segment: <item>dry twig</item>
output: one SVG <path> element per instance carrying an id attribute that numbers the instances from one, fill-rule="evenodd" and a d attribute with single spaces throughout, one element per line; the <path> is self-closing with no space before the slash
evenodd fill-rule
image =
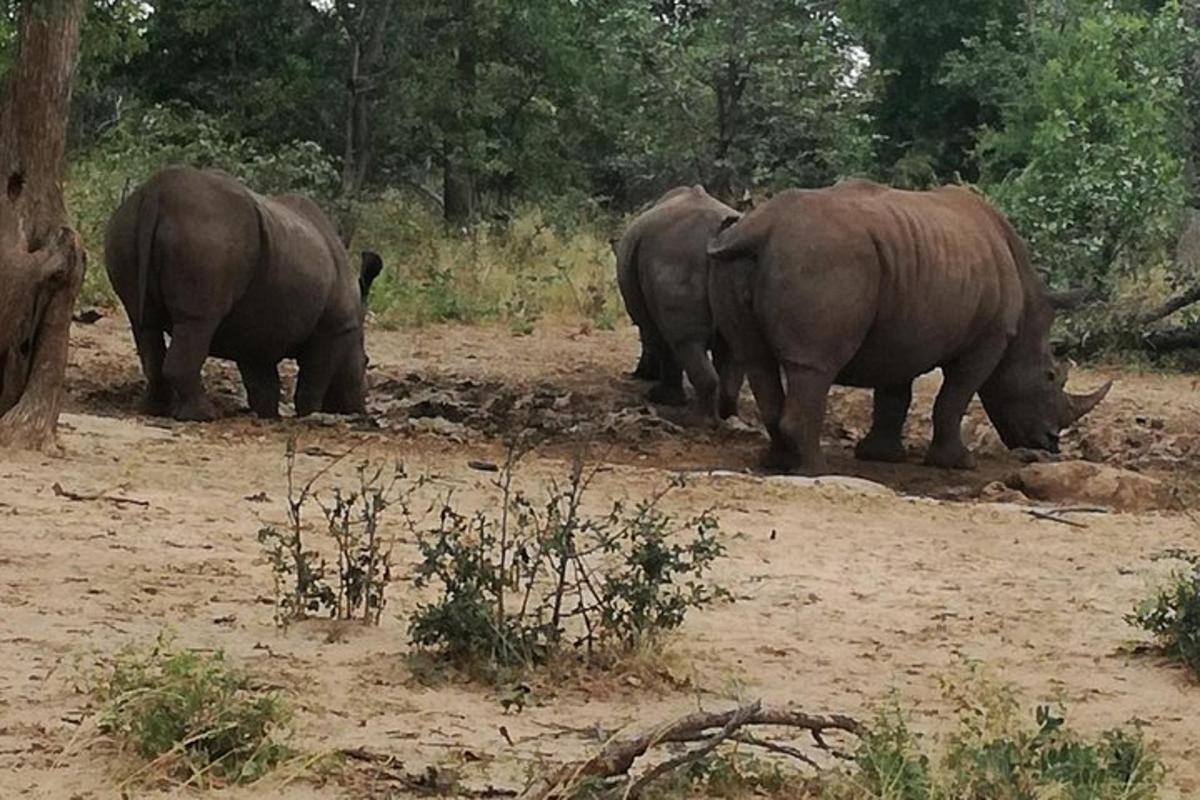
<path id="1" fill-rule="evenodd" d="M 143 500 L 119 497 L 103 493 L 89 494 L 82 494 L 66 490 L 60 483 L 56 482 L 51 486 L 54 494 L 59 497 L 78 502 L 101 501 L 109 502 L 118 505 L 134 505 L 144 507 L 149 507 L 150 503 Z"/>

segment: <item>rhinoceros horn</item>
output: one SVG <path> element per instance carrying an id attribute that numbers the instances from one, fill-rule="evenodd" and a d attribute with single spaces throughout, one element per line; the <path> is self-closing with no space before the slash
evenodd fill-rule
<path id="1" fill-rule="evenodd" d="M 1072 424 L 1094 409 L 1105 397 L 1113 385 L 1113 381 L 1110 380 L 1094 392 L 1084 395 L 1077 395 L 1065 392 L 1068 401 L 1069 413 L 1068 425 Z"/>

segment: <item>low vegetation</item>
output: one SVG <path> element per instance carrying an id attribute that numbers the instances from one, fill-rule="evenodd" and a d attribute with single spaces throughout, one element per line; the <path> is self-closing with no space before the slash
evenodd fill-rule
<path id="1" fill-rule="evenodd" d="M 909 724 L 908 714 L 895 697 L 880 709 L 860 736 L 857 748 L 845 754 L 818 737 L 816 753 L 824 753 L 823 766 L 781 738 L 744 737 L 738 744 L 726 743 L 697 759 L 682 761 L 652 783 L 631 779 L 615 787 L 612 782 L 592 779 L 575 782 L 575 798 L 623 797 L 623 790 L 635 785 L 644 799 L 671 800 L 694 797 L 767 797 L 815 800 L 961 800 L 965 798 L 1012 800 L 1051 798 L 1058 800 L 1152 800 L 1158 797 L 1165 772 L 1158 757 L 1136 728 L 1118 728 L 1090 738 L 1070 729 L 1064 715 L 1045 705 L 1029 713 L 1011 690 L 972 673 L 966 681 L 947 686 L 946 706 L 957 711 L 957 723 L 948 734 L 939 737 L 918 735 Z"/>
<path id="2" fill-rule="evenodd" d="M 412 644 L 445 660 L 483 674 L 538 665 L 565 654 L 577 654 L 589 664 L 601 664 L 634 648 L 659 645 L 663 636 L 681 626 L 690 611 L 708 606 L 727 595 L 706 580 L 724 550 L 718 518 L 709 509 L 683 520 L 662 511 L 661 501 L 682 483 L 676 481 L 652 497 L 633 503 L 618 501 L 602 514 L 589 513 L 584 499 L 595 473 L 577 456 L 565 481 L 552 481 L 541 501 L 516 488 L 514 479 L 522 450 L 513 446 L 495 481 L 496 506 L 469 514 L 456 510 L 447 497 L 435 526 L 418 537 L 421 558 L 416 568 L 417 585 L 435 591 L 434 601 L 420 605 L 409 620 Z"/>
<path id="3" fill-rule="evenodd" d="M 261 681 L 237 668 L 221 653 L 176 648 L 168 638 L 162 637 L 150 648 L 129 647 L 119 652 L 96 681 L 92 692 L 101 705 L 99 729 L 114 740 L 121 749 L 135 754 L 143 763 L 128 778 L 126 783 L 151 783 L 163 781 L 199 787 L 207 787 L 254 782 L 290 756 L 287 740 L 290 709 L 277 691 L 262 687 Z"/>
<path id="4" fill-rule="evenodd" d="M 1196 676 L 1200 678 L 1200 554 L 1172 550 L 1162 556 L 1183 562 L 1187 568 L 1174 571 L 1164 586 L 1142 601 L 1126 618 L 1129 623 L 1153 635 L 1158 648 L 1163 654 L 1185 666 Z"/>
<path id="5" fill-rule="evenodd" d="M 300 486 L 295 475 L 297 439 L 293 437 L 288 440 L 285 457 L 288 485 L 287 526 L 266 525 L 257 533 L 272 569 L 277 623 L 281 628 L 306 617 L 318 615 L 340 620 L 358 620 L 378 625 L 386 603 L 386 591 L 391 578 L 395 533 L 383 529 L 384 514 L 393 506 L 400 507 L 402 520 L 412 522 L 409 501 L 425 480 L 410 481 L 402 465 L 397 462 L 390 467 L 364 462 L 356 467 L 357 485 L 348 489 L 336 487 L 322 495 L 316 485 L 341 459 L 335 459 Z M 305 514 L 315 505 L 325 522 L 314 548 Z M 329 553 L 334 565 L 330 567 L 325 553 Z"/>

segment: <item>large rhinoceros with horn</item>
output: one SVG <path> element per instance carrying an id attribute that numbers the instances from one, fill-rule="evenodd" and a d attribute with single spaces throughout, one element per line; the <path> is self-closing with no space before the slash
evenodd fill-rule
<path id="1" fill-rule="evenodd" d="M 925 463 L 949 468 L 971 468 L 973 459 L 961 438 L 961 420 L 975 393 L 1007 447 L 1057 451 L 1060 433 L 1103 400 L 1109 384 L 1084 397 L 1065 393 L 1067 370 L 1053 360 L 1048 340 L 1058 298 L 1048 292 L 1031 264 L 1027 246 L 1002 215 L 970 190 L 952 186 L 925 192 L 900 191 L 854 179 L 823 190 L 783 192 L 738 220 L 732 216 L 710 244 L 710 295 L 717 326 L 745 367 L 771 442 L 764 464 L 769 468 L 818 474 L 825 469 L 819 439 L 831 384 L 874 388 L 874 424 L 855 452 L 860 459 L 898 461 L 904 457 L 902 435 L 915 377 L 940 367 L 944 380 L 933 410 L 933 437 Z"/>
<path id="2" fill-rule="evenodd" d="M 670 405 L 687 404 L 681 378 L 685 371 L 696 393 L 696 405 L 702 414 L 724 418 L 734 414 L 744 374 L 726 356 L 726 344 L 716 335 L 709 305 L 706 246 L 723 221 L 738 212 L 709 195 L 701 186 L 680 186 L 664 194 L 652 207 L 637 217 L 614 246 L 619 289 L 630 317 L 639 330 L 643 352 L 634 376 L 659 381 L 648 393 L 650 401 Z"/>
<path id="3" fill-rule="evenodd" d="M 278 361 L 295 358 L 299 368 L 294 400 L 297 415 L 314 412 L 355 413 L 364 411 L 366 358 L 363 343 L 364 308 L 371 283 L 382 267 L 377 255 L 364 253 L 362 275 L 356 275 L 332 224 L 312 200 L 298 195 L 267 197 L 254 193 L 226 173 L 173 166 L 157 173 L 128 197 L 115 212 L 106 232 L 105 253 L 108 275 L 129 316 L 147 382 L 145 406 L 152 413 L 168 413 L 185 420 L 210 420 L 216 413 L 201 384 L 201 366 L 209 355 L 237 362 L 252 410 L 260 417 L 277 417 L 280 391 Z"/>

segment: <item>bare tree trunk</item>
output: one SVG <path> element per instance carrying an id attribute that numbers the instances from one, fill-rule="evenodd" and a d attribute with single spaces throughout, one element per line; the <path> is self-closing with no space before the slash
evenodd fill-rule
<path id="1" fill-rule="evenodd" d="M 393 7 L 393 0 L 360 0 L 356 3 L 346 0 L 338 0 L 337 9 L 350 46 L 350 68 L 347 80 L 347 98 L 341 183 L 341 199 L 348 204 L 362 190 L 372 154 L 372 118 L 381 85 L 380 75 L 384 66 L 386 35 Z M 340 223 L 343 242 L 348 245 L 354 230 L 352 215 L 346 210 Z"/>
<path id="2" fill-rule="evenodd" d="M 1200 209 L 1200 42 L 1195 37 L 1200 34 L 1200 0 L 1182 0 L 1181 11 L 1184 25 L 1191 35 L 1185 60 L 1183 82 L 1186 106 L 1188 128 L 1187 132 L 1186 177 L 1190 206 Z"/>
<path id="3" fill-rule="evenodd" d="M 443 165 L 443 196 L 445 221 L 452 224 L 469 223 L 477 215 L 477 199 L 474 175 L 467 162 L 469 130 L 475 99 L 477 63 L 474 17 L 474 0 L 451 0 L 452 12 L 458 27 L 456 65 L 457 98 L 454 131 L 444 142 Z"/>
<path id="4" fill-rule="evenodd" d="M 0 175 L 6 189 L 0 197 L 0 447 L 44 448 L 52 444 L 62 401 L 71 316 L 84 272 L 85 254 L 77 234 L 64 226 L 67 220 L 62 188 L 66 129 L 84 7 L 84 0 L 22 0 L 18 10 L 18 35 L 15 62 L 0 98 Z"/>

